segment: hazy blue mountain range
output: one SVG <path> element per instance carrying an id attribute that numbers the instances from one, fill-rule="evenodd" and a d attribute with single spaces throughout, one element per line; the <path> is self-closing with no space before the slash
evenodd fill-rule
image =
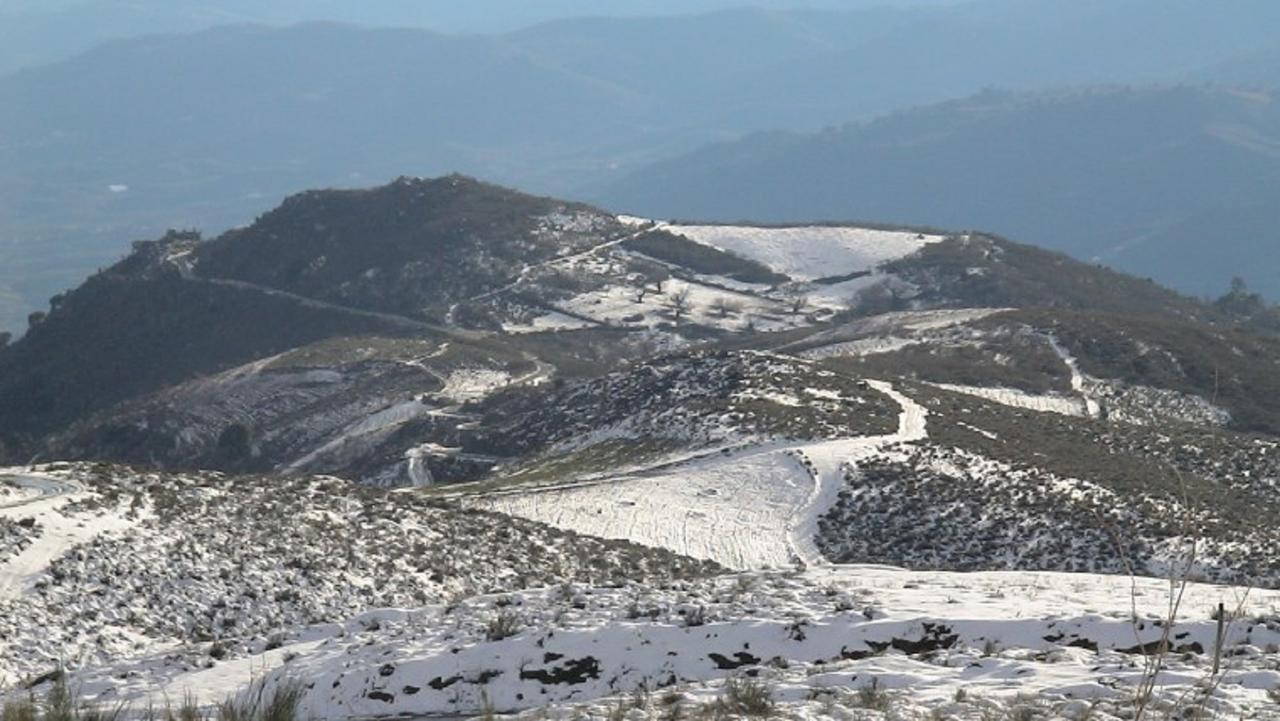
<path id="1" fill-rule="evenodd" d="M 27 311 L 125 251 L 129 241 L 180 226 L 215 232 L 271 207 L 284 195 L 306 187 L 367 185 L 404 174 L 432 175 L 457 171 L 546 193 L 583 197 L 651 163 L 766 129 L 810 131 L 975 93 L 990 85 L 1022 89 L 1211 78 L 1275 45 L 1270 29 L 1280 24 L 1280 5 L 1254 0 L 1209 3 L 1199 0 L 1058 3 L 1045 0 L 986 0 L 948 7 L 872 9 L 848 12 L 739 10 L 692 17 L 568 19 L 498 35 L 452 35 L 420 30 L 371 30 L 334 23 L 281 28 L 246 25 L 112 42 L 77 58 L 0 77 L 0 327 L 20 329 Z"/>
<path id="2" fill-rule="evenodd" d="M 702 217 L 778 222 L 810 218 L 904 220 L 955 228 L 985 228 L 1154 278 L 1204 296 L 1223 292 L 1233 274 L 1242 276 L 1271 297 L 1280 296 L 1280 202 L 1280 108 L 1273 95 L 1179 87 L 1155 90 L 1108 89 L 1056 94 L 989 93 L 810 135 L 773 133 L 708 148 L 643 170 L 602 193 L 602 199 L 618 209 L 664 217 Z"/>
<path id="3" fill-rule="evenodd" d="M 702 13 L 743 5 L 739 0 L 590 0 L 467 0 L 376 0 L 360 2 L 337 0 L 272 0 L 268 2 L 239 0 L 9 0 L 0 4 L 0 73 L 66 58 L 105 41 L 158 33 L 191 32 L 229 23 L 289 24 L 318 21 L 336 21 L 372 26 L 427 28 L 440 31 L 476 33 L 507 32 L 534 24 L 572 17 L 625 17 Z M 755 0 L 750 6 L 773 9 L 822 9 L 847 10 L 883 6 L 933 6 L 953 4 L 960 0 Z"/>

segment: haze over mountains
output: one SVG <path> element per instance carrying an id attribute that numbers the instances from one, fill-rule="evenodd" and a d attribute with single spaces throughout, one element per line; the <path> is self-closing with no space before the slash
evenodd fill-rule
<path id="1" fill-rule="evenodd" d="M 1217 296 L 1226 290 L 1226 280 L 1237 274 L 1270 297 L 1280 297 L 1280 143 L 1280 98 L 1269 92 L 1177 87 L 1139 90 L 1113 88 L 1045 94 L 989 93 L 810 135 L 781 133 L 761 134 L 653 165 L 615 184 L 600 197 L 609 206 L 652 216 L 786 222 L 817 218 L 871 218 L 952 228 L 982 228 L 1158 279 L 1200 296 Z"/>
<path id="2" fill-rule="evenodd" d="M 245 0 L 149 0 L 126 2 L 115 0 L 8 0 L 0 5 L 0 73 L 58 60 L 105 41 L 149 33 L 191 32 L 229 23 L 288 24 L 320 20 L 352 23 L 366 26 L 411 27 L 462 33 L 505 32 L 556 19 L 593 16 L 610 17 L 645 16 L 700 13 L 740 6 L 736 0 L 612 0 L 606 4 L 589 0 L 471 0 L 463 3 L 446 0 L 378 0 L 356 3 L 333 0 L 274 0 L 270 2 L 249 2 Z M 827 9 L 844 10 L 893 5 L 916 6 L 955 4 L 958 0 L 758 0 L 750 6 L 773 9 Z"/>
<path id="3" fill-rule="evenodd" d="M 1280 7 L 1263 0 L 1079 2 L 981 0 L 953 5 L 848 10 L 728 10 L 703 16 L 567 19 L 495 35 L 448 35 L 425 30 L 372 30 L 332 25 L 220 27 L 191 34 L 120 40 L 72 59 L 0 77 L 0 326 L 21 331 L 26 314 L 85 274 L 116 259 L 134 239 L 156 236 L 168 227 L 197 227 L 213 233 L 265 210 L 289 193 L 310 187 L 368 185 L 406 173 L 428 175 L 459 171 L 534 191 L 636 204 L 613 183 L 654 163 L 762 130 L 808 132 L 976 93 L 988 86 L 1025 90 L 1121 83 L 1226 82 L 1269 86 Z M 313 17 L 403 24 L 408 5 L 373 5 L 358 18 L 320 5 L 271 5 L 248 18 L 274 22 Z M 1145 271 L 1197 294 L 1223 288 L 1248 250 L 1225 254 L 1191 283 L 1184 268 Z M 169 23 L 166 12 L 144 3 L 148 31 L 193 28 L 252 10 L 196 3 L 164 5 L 183 17 L 201 17 L 197 25 Z M 1186 228 L 1228 221 L 1230 242 L 1257 237 L 1267 213 L 1246 208 L 1226 219 L 1207 213 Z M 991 213 L 992 227 L 1075 252 L 1060 226 L 1035 227 Z M 1127 140 L 1093 127 L 1070 135 L 1100 157 Z M 1211 175 L 1205 157 L 1168 158 L 1169 173 L 1190 177 Z M 469 27 L 458 3 L 413 6 L 443 12 L 438 27 Z M 500 15 L 509 23 L 566 17 L 578 7 L 537 4 L 545 16 Z M 877 219 L 868 207 L 831 207 L 823 216 Z M 91 18 L 96 8 L 128 13 L 128 8 L 103 3 L 79 6 L 66 17 Z M 1101 237 L 1127 237 L 1128 227 L 1099 227 Z M 723 7 L 718 3 L 680 4 L 681 12 Z M 1122 178 L 1124 169 L 1102 163 L 1097 172 Z M 1273 291 L 1266 278 L 1251 278 L 1257 287 Z M 50 14 L 24 5 L 24 17 Z M 1102 256 L 1104 261 L 1126 264 L 1125 256 Z M 615 13 L 639 12 L 640 5 L 627 5 Z"/>

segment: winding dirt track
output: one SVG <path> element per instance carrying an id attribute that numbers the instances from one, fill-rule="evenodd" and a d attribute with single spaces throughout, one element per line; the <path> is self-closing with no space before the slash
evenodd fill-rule
<path id="1" fill-rule="evenodd" d="M 63 505 L 86 492 L 79 484 L 23 470 L 0 471 L 0 480 L 12 485 L 35 490 L 37 495 L 20 501 L 0 505 L 0 518 L 34 518 L 39 524 L 40 532 L 32 544 L 12 558 L 0 565 L 0 600 L 21 596 L 50 563 L 74 546 L 89 540 L 99 533 L 109 530 L 127 527 L 133 523 L 112 515 L 93 516 L 70 515 L 63 512 Z"/>
<path id="2" fill-rule="evenodd" d="M 728 455 L 715 453 L 676 464 L 662 464 L 623 476 L 582 485 L 508 491 L 466 500 L 474 505 L 591 535 L 628 540 L 710 560 L 737 570 L 788 566 L 800 561 L 810 564 L 826 564 L 814 542 L 819 519 L 834 502 L 844 484 L 845 469 L 890 446 L 927 439 L 927 411 L 888 383 L 877 381 L 871 385 L 900 404 L 899 427 L 894 434 L 851 438 L 817 443 L 768 443 Z"/>
<path id="3" fill-rule="evenodd" d="M 7 512 L 42 503 L 46 503 L 61 496 L 69 495 L 80 490 L 78 486 L 72 483 L 48 477 L 22 472 L 5 471 L 0 473 L 0 482 L 21 488 L 35 490 L 37 495 L 13 502 L 7 503 L 0 503 L 0 517 L 9 516 Z"/>

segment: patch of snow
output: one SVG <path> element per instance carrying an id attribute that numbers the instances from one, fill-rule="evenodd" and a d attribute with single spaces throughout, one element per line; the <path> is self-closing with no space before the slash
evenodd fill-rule
<path id="1" fill-rule="evenodd" d="M 809 302 L 815 306 L 840 310 L 852 307 L 857 296 L 860 292 L 886 282 L 897 277 L 881 273 L 872 273 L 867 275 L 831 284 L 812 284 L 806 292 Z"/>
<path id="2" fill-rule="evenodd" d="M 516 334 L 564 330 L 573 330 L 592 327 L 592 323 L 558 312 L 551 312 L 535 318 L 527 324 L 504 323 L 503 328 L 505 332 Z"/>
<path id="3" fill-rule="evenodd" d="M 801 357 L 814 360 L 844 356 L 860 357 L 894 352 L 911 346 L 920 345 L 924 341 L 888 336 L 869 338 L 832 344 L 806 350 L 800 353 Z"/>
<path id="4" fill-rule="evenodd" d="M 413 487 L 419 488 L 433 486 L 435 482 L 432 474 L 426 462 L 427 457 L 457 456 L 461 449 L 445 447 L 434 443 L 426 443 L 411 448 L 404 453 L 407 464 L 407 474 Z"/>
<path id="5" fill-rule="evenodd" d="M 625 215 L 616 216 L 617 221 L 625 225 L 634 227 L 651 225 L 655 222 L 649 219 L 635 216 Z"/>
<path id="6" fill-rule="evenodd" d="M 1018 389 L 991 387 L 970 386 L 940 383 L 934 383 L 935 387 L 988 400 L 1011 407 L 1070 416 L 1083 417 L 1089 413 L 1084 399 L 1048 394 L 1043 395 L 1030 393 Z"/>
<path id="7" fill-rule="evenodd" d="M 337 434 L 331 439 L 287 466 L 288 470 L 295 471 L 306 468 L 317 460 L 352 447 L 364 448 L 369 439 L 383 436 L 405 423 L 431 414 L 436 409 L 417 400 L 410 400 L 387 407 L 360 418 Z"/>
<path id="8" fill-rule="evenodd" d="M 864 318 L 849 325 L 863 333 L 901 331 L 919 332 L 945 329 L 982 320 L 996 314 L 1007 312 L 1008 308 L 963 308 L 959 309 L 941 309 L 917 311 L 897 311 Z"/>
<path id="9" fill-rule="evenodd" d="M 1166 418 L 1204 425 L 1226 426 L 1231 420 L 1230 412 L 1199 396 L 1176 391 L 1095 378 L 1084 373 L 1081 369 L 1078 361 L 1056 337 L 1048 334 L 1047 339 L 1054 350 L 1070 370 L 1072 389 L 1083 399 L 1090 417 L 1104 417 L 1110 421 L 1139 425 L 1157 425 Z"/>
<path id="10" fill-rule="evenodd" d="M 962 342 L 964 331 L 958 327 L 1007 311 L 1002 308 L 967 308 L 893 312 L 857 319 L 830 330 L 821 332 L 804 341 L 804 345 L 796 349 L 802 357 L 817 359 L 838 356 L 861 356 L 895 352 L 901 349 L 938 340 L 939 335 L 947 337 L 949 342 Z M 960 329 L 950 335 L 941 333 L 952 329 Z"/>
<path id="11" fill-rule="evenodd" d="M 1097 401 L 1089 396 L 1087 392 L 1087 378 L 1081 370 L 1078 361 L 1056 337 L 1049 336 L 1048 339 L 1054 351 L 1068 368 L 1071 375 L 1071 386 L 1074 392 L 1080 395 L 1085 405 L 1087 416 L 1096 418 L 1101 415 L 1101 408 Z"/>
<path id="12" fill-rule="evenodd" d="M 445 380 L 445 387 L 436 394 L 438 397 L 458 403 L 479 400 L 508 385 L 513 381 L 511 375 L 504 371 L 479 368 L 454 370 Z"/>
<path id="13" fill-rule="evenodd" d="M 797 280 L 809 281 L 861 272 L 870 272 L 884 263 L 911 255 L 930 244 L 942 241 L 944 236 L 925 235 L 907 231 L 890 231 L 851 227 L 822 227 L 818 226 L 777 228 L 707 225 L 663 225 L 664 229 L 699 243 L 759 262 L 772 270 Z"/>

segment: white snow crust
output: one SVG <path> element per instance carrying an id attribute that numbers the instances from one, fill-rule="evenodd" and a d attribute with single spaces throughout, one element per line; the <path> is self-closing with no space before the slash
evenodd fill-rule
<path id="1" fill-rule="evenodd" d="M 882 264 L 908 256 L 930 244 L 942 241 L 945 237 L 905 231 L 878 230 L 865 228 L 812 226 L 775 228 L 719 225 L 662 225 L 663 229 L 683 236 L 691 240 L 759 262 L 772 270 L 797 280 L 807 281 L 872 271 Z"/>

